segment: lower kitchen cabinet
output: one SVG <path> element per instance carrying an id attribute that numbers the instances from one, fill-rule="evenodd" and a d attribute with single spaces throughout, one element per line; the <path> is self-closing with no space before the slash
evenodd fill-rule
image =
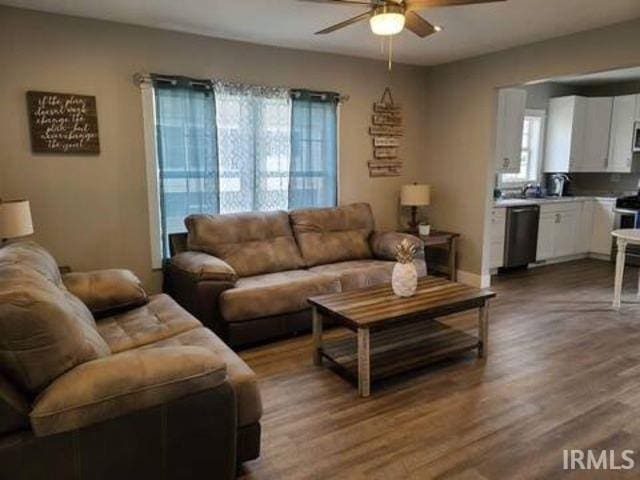
<path id="1" fill-rule="evenodd" d="M 593 203 L 593 225 L 590 238 L 590 252 L 607 257 L 611 255 L 612 243 L 612 238 L 611 233 L 614 223 L 614 214 L 613 209 L 615 205 L 615 199 L 596 199 Z"/>
<path id="2" fill-rule="evenodd" d="M 614 214 L 615 198 L 588 198 L 580 201 L 540 203 L 540 212 L 537 243 L 536 262 L 560 260 L 581 255 L 594 254 L 600 257 L 610 257 L 612 244 L 611 234 L 614 224 Z M 491 223 L 490 266 L 492 270 L 503 266 L 505 239 L 506 208 L 493 208 L 491 212 Z"/>
<path id="3" fill-rule="evenodd" d="M 540 210 L 540 218 L 538 234 L 538 243 L 536 260 L 540 261 L 549 259 L 574 255 L 578 253 L 578 228 L 582 205 L 582 201 L 578 203 L 567 203 L 547 205 L 541 205 Z"/>
<path id="4" fill-rule="evenodd" d="M 506 208 L 494 208 L 491 213 L 490 250 L 490 269 L 496 269 L 502 267 L 504 263 L 505 226 L 506 218 Z"/>
<path id="5" fill-rule="evenodd" d="M 536 261 L 551 259 L 554 255 L 554 246 L 556 218 L 555 214 L 552 212 L 545 211 L 544 207 L 541 207 L 538 232 Z"/>

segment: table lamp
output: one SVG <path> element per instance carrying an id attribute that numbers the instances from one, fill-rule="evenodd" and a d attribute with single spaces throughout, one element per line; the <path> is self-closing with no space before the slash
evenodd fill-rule
<path id="1" fill-rule="evenodd" d="M 30 209 L 30 205 L 28 200 L 4 201 L 0 200 L 0 245 L 5 243 L 7 239 L 26 236 L 34 233 Z"/>
<path id="2" fill-rule="evenodd" d="M 430 186 L 428 185 L 414 183 L 414 184 L 402 186 L 401 193 L 401 205 L 411 207 L 411 220 L 409 223 L 409 227 L 411 231 L 418 231 L 417 210 L 419 206 L 426 206 L 430 204 Z"/>

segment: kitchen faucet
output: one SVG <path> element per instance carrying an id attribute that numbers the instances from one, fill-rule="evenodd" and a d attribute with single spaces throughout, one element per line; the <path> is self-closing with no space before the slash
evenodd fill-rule
<path id="1" fill-rule="evenodd" d="M 536 191 L 536 196 L 539 196 L 539 189 L 540 189 L 539 185 L 533 182 L 529 182 L 523 186 L 521 194 L 523 198 L 527 198 L 527 192 L 531 189 L 535 189 Z"/>

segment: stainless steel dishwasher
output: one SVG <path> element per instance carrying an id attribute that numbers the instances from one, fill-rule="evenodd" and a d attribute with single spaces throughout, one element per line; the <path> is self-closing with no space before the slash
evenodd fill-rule
<path id="1" fill-rule="evenodd" d="M 539 217 L 539 205 L 527 205 L 525 206 L 516 206 L 507 208 L 505 239 L 504 262 L 504 268 L 511 268 L 527 266 L 530 263 L 535 262 L 536 258 Z"/>

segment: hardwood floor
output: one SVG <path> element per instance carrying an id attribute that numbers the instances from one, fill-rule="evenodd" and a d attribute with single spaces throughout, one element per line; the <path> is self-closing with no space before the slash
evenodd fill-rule
<path id="1" fill-rule="evenodd" d="M 493 287 L 498 294 L 491 307 L 490 354 L 485 364 L 471 354 L 374 385 L 370 398 L 359 398 L 356 389 L 332 371 L 312 364 L 310 334 L 242 352 L 242 356 L 259 376 L 264 405 L 262 458 L 245 464 L 241 479 L 467 479 L 640 478 L 640 300 L 635 295 L 638 269 L 626 268 L 624 303 L 619 313 L 611 309 L 614 265 L 596 260 L 584 260 L 496 278 Z M 625 471 L 562 471 L 563 449 L 615 449 L 619 455 L 624 448 L 634 450 L 635 470 Z M 345 330 L 332 330 L 328 336 L 345 335 Z M 467 316 L 454 322 L 472 321 Z"/>

